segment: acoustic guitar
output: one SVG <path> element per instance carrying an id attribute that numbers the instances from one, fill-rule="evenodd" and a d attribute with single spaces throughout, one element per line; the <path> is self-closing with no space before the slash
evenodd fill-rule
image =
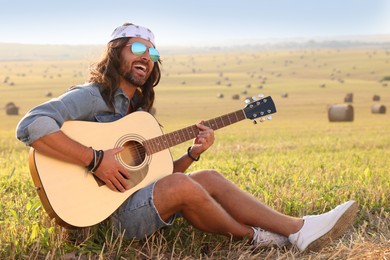
<path id="1" fill-rule="evenodd" d="M 116 159 L 131 173 L 131 177 L 128 181 L 131 188 L 123 193 L 110 190 L 102 181 L 89 172 L 84 167 L 55 159 L 44 155 L 32 148 L 30 149 L 29 160 L 30 171 L 40 199 L 46 211 L 51 218 L 55 218 L 56 222 L 62 226 L 69 228 L 80 228 L 94 225 L 106 219 L 130 196 L 138 190 L 159 179 L 173 173 L 173 162 L 171 154 L 168 148 L 192 139 L 198 135 L 198 128 L 194 125 L 167 134 L 163 133 L 158 122 L 150 113 L 139 111 L 130 114 L 114 122 L 104 123 L 80 121 L 66 121 L 61 128 L 65 134 L 84 145 L 104 150 L 120 147 L 126 148 L 116 155 Z M 204 125 L 216 130 L 245 119 L 252 119 L 256 122 L 264 120 L 277 111 L 271 97 L 266 97 L 248 103 L 243 109 L 204 122 Z"/>

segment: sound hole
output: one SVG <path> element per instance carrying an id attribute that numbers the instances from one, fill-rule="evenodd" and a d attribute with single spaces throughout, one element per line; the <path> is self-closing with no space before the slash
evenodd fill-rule
<path id="1" fill-rule="evenodd" d="M 120 154 L 120 156 L 123 162 L 129 166 L 137 166 L 141 164 L 145 159 L 146 153 L 144 148 L 141 143 L 131 140 L 133 141 L 128 141 L 123 144 L 124 149 Z"/>

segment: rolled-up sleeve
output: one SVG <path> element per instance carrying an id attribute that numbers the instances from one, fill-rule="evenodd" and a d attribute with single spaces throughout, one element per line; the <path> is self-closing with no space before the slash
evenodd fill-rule
<path id="1" fill-rule="evenodd" d="M 22 124 L 26 121 L 20 121 L 22 122 L 18 125 L 16 134 L 18 139 L 23 142 L 27 145 L 29 145 L 36 140 L 48 134 L 53 133 L 59 130 L 60 126 L 51 118 L 47 116 L 42 116 L 37 118 L 28 125 L 26 125 Z"/>
<path id="2" fill-rule="evenodd" d="M 32 109 L 21 119 L 16 129 L 16 137 L 27 145 L 31 145 L 34 141 L 46 135 L 59 131 L 64 122 L 68 120 L 93 120 L 93 117 L 96 104 L 96 98 L 100 93 L 91 88 L 81 87 L 70 91 L 57 98 L 55 98 Z"/>

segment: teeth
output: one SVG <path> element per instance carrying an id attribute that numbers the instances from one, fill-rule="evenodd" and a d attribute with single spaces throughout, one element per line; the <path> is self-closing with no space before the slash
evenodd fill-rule
<path id="1" fill-rule="evenodd" d="M 146 71 L 146 66 L 140 65 L 136 65 L 135 68 L 140 69 L 144 71 Z"/>

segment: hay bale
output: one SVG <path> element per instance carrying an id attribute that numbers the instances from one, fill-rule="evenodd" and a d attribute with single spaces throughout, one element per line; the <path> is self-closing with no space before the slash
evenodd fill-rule
<path id="1" fill-rule="evenodd" d="M 224 94 L 222 93 L 218 93 L 217 96 L 217 98 L 221 99 L 224 98 Z"/>
<path id="2" fill-rule="evenodd" d="M 282 99 L 283 98 L 287 98 L 288 97 L 288 93 L 286 92 L 285 92 L 281 94 Z"/>
<path id="3" fill-rule="evenodd" d="M 8 115 L 19 115 L 19 107 L 18 107 L 12 102 L 8 102 L 10 103 L 7 103 L 5 107 L 6 113 Z"/>
<path id="4" fill-rule="evenodd" d="M 16 105 L 12 102 L 8 102 L 5 107 L 6 109 L 11 107 L 15 107 Z"/>
<path id="5" fill-rule="evenodd" d="M 353 93 L 347 93 L 345 97 L 344 98 L 344 102 L 348 103 L 352 103 L 353 101 Z"/>
<path id="6" fill-rule="evenodd" d="M 232 94 L 232 99 L 235 100 L 239 100 L 240 99 L 240 95 L 238 94 L 234 94 L 233 96 Z"/>
<path id="7" fill-rule="evenodd" d="M 354 110 L 352 105 L 348 104 L 338 104 L 336 105 L 332 105 L 328 107 L 328 118 L 330 122 L 336 122 L 353 121 L 354 119 Z"/>
<path id="8" fill-rule="evenodd" d="M 373 101 L 380 101 L 380 96 L 378 95 L 374 95 L 373 97 Z"/>
<path id="9" fill-rule="evenodd" d="M 386 106 L 384 105 L 378 104 L 374 104 L 373 106 L 372 104 L 371 111 L 374 114 L 385 114 L 386 112 Z"/>

